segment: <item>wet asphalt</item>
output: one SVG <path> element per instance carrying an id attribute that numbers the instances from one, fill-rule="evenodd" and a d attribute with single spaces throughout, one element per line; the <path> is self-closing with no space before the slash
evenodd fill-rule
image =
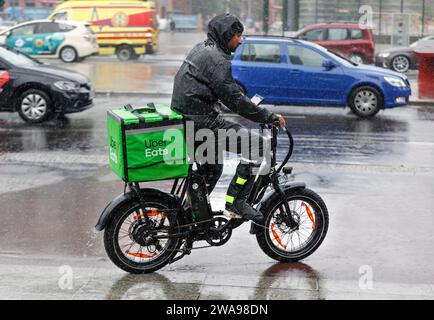
<path id="1" fill-rule="evenodd" d="M 101 212 L 109 201 L 123 191 L 123 184 L 108 169 L 105 122 L 106 111 L 130 102 L 137 107 L 150 101 L 169 103 L 169 98 L 112 96 L 99 96 L 90 110 L 38 125 L 24 124 L 15 113 L 0 115 L 0 266 L 0 297 L 5 298 L 19 297 L 40 298 L 47 296 L 67 299 L 146 298 L 151 287 L 157 298 L 279 299 L 306 298 L 310 299 L 363 297 L 386 298 L 404 297 L 433 298 L 433 263 L 432 246 L 433 240 L 434 148 L 434 107 L 409 107 L 383 111 L 373 119 L 361 120 L 350 113 L 348 109 L 307 107 L 269 107 L 284 114 L 296 141 L 292 163 L 295 169 L 291 180 L 304 182 L 323 197 L 328 207 L 330 218 L 329 232 L 323 244 L 314 254 L 297 264 L 277 264 L 261 251 L 246 224 L 235 230 L 231 239 L 225 246 L 196 250 L 189 256 L 165 268 L 157 274 L 143 277 L 129 276 L 119 270 L 108 260 L 103 248 L 102 233 L 95 233 L 93 228 Z M 224 174 L 211 198 L 215 209 L 223 209 L 225 189 L 232 176 L 237 160 L 233 158 L 226 162 Z M 59 290 L 59 268 L 64 265 L 71 266 L 77 283 L 83 283 L 71 291 Z M 360 291 L 359 283 L 366 267 L 371 270 L 376 291 Z M 280 159 L 284 156 L 289 142 L 282 135 L 279 147 Z M 254 128 L 253 124 L 229 114 L 227 118 Z M 160 182 L 151 185 L 169 191 L 169 182 Z M 31 281 L 22 276 L 11 277 L 18 270 L 25 270 Z M 10 288 L 28 288 L 19 290 L 11 295 Z"/>
<path id="2" fill-rule="evenodd" d="M 176 37 L 167 34 L 164 50 L 167 55 L 146 62 L 147 57 L 120 67 L 113 58 L 90 60 L 70 67 L 95 76 L 99 89 L 109 92 L 118 86 L 142 90 L 144 82 L 148 84 L 147 90 L 162 94 L 97 95 L 94 108 L 37 125 L 24 124 L 17 114 L 0 113 L 0 299 L 366 299 L 434 299 L 433 217 L 434 193 L 434 106 L 412 106 L 382 111 L 373 119 L 359 119 L 347 109 L 323 107 L 266 106 L 284 115 L 295 140 L 294 154 L 291 160 L 294 172 L 290 180 L 304 182 L 324 199 L 330 215 L 329 231 L 325 240 L 318 250 L 300 263 L 282 264 L 272 260 L 262 252 L 246 224 L 235 230 L 229 242 L 225 246 L 194 250 L 192 254 L 152 275 L 131 276 L 116 268 L 108 259 L 103 247 L 102 233 L 95 232 L 94 227 L 100 214 L 109 201 L 122 192 L 124 186 L 108 167 L 106 124 L 106 111 L 130 103 L 136 107 L 152 102 L 169 103 L 172 77 L 183 54 L 201 35 L 187 41 L 189 34 Z M 211 197 L 215 210 L 223 209 L 226 189 L 238 160 L 233 157 L 225 163 L 224 173 Z M 288 140 L 282 135 L 279 144 L 279 159 L 283 158 L 288 147 Z M 227 113 L 227 118 L 253 128 L 257 125 Z M 171 185 L 167 182 L 144 184 L 169 191 Z"/>

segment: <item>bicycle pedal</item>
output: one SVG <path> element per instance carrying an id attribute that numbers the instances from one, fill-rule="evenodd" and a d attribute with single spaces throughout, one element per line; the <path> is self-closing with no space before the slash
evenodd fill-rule
<path id="1" fill-rule="evenodd" d="M 240 219 L 243 218 L 239 215 L 231 211 L 225 210 L 223 213 L 223 215 L 229 219 Z"/>

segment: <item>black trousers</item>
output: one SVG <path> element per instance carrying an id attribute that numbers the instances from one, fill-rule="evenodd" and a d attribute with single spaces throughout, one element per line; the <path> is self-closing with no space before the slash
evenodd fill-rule
<path id="1" fill-rule="evenodd" d="M 251 174 L 252 168 L 260 165 L 263 157 L 264 147 L 264 139 L 259 133 L 251 130 L 237 123 L 226 120 L 222 116 L 218 116 L 212 120 L 205 118 L 204 122 L 195 118 L 194 125 L 194 129 L 196 138 L 203 138 L 203 141 L 195 141 L 195 160 L 200 164 L 203 171 L 209 195 L 212 192 L 223 172 L 223 152 L 226 151 L 241 155 L 241 161 L 237 168 L 236 176 L 231 180 L 235 181 L 237 176 L 241 176 L 243 179 L 247 179 Z M 214 150 L 205 150 L 201 147 L 208 137 L 202 137 L 201 133 L 201 129 L 209 129 L 208 133 L 212 130 L 215 143 Z"/>

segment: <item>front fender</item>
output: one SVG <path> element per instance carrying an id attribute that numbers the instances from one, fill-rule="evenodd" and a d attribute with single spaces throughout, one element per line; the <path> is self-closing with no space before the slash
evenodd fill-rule
<path id="1" fill-rule="evenodd" d="M 270 209 L 271 205 L 279 200 L 280 195 L 278 192 L 274 191 L 275 192 L 270 192 L 260 203 L 257 209 L 263 213 Z M 306 188 L 306 184 L 301 182 L 290 182 L 292 183 L 287 183 L 283 185 L 280 185 L 283 190 L 284 194 L 287 195 L 294 191 L 298 189 L 304 189 Z M 252 234 L 256 234 L 260 231 L 260 227 L 252 222 L 251 225 L 250 233 Z"/>
<path id="2" fill-rule="evenodd" d="M 111 220 L 114 212 L 121 206 L 130 201 L 137 198 L 135 192 L 130 190 L 129 192 L 123 193 L 119 195 L 110 202 L 106 207 L 101 214 L 99 219 L 95 227 L 98 232 L 104 230 L 107 225 Z M 170 203 L 175 204 L 178 199 L 177 197 L 169 193 L 164 192 L 160 190 L 151 188 L 141 188 L 141 193 L 145 196 L 155 197 L 162 198 L 166 200 L 168 204 Z"/>
<path id="3" fill-rule="evenodd" d="M 275 190 L 274 192 L 270 192 L 260 203 L 258 207 L 258 210 L 265 209 L 269 207 L 273 202 L 275 202 L 277 197 L 280 197 L 279 192 L 278 194 Z M 282 187 L 284 193 L 287 194 L 297 189 L 302 189 L 306 188 L 306 184 L 302 182 L 290 182 L 283 185 L 279 185 Z"/>

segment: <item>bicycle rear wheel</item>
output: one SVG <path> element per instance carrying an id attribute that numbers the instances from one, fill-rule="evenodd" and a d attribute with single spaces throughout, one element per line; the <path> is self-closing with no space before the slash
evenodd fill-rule
<path id="1" fill-rule="evenodd" d="M 179 246 L 180 239 L 175 238 L 161 239 L 155 239 L 152 235 L 167 235 L 171 232 L 178 232 L 179 228 L 179 223 L 172 215 L 168 215 L 164 212 L 167 207 L 163 202 L 155 198 L 151 199 L 145 198 L 146 208 L 142 209 L 136 201 L 132 201 L 117 209 L 113 218 L 107 226 L 104 235 L 104 245 L 107 253 L 112 262 L 120 268 L 130 273 L 136 274 L 153 272 L 165 266 L 176 254 L 176 250 Z M 144 214 L 147 214 L 151 224 L 146 224 L 144 218 Z"/>

